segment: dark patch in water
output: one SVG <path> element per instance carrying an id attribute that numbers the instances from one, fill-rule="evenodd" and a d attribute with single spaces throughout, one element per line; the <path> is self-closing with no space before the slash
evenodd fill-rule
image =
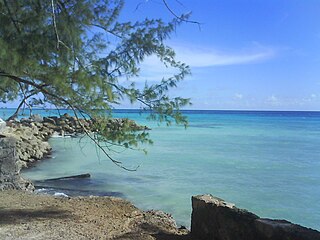
<path id="1" fill-rule="evenodd" d="M 162 177 L 155 175 L 148 175 L 144 176 L 145 178 L 153 180 L 161 180 L 162 178 Z"/>
<path id="2" fill-rule="evenodd" d="M 141 183 L 145 182 L 143 179 L 135 177 L 125 177 L 123 180 L 123 182 L 130 182 L 133 183 L 131 182 L 136 183 Z"/>
<path id="3" fill-rule="evenodd" d="M 120 197 L 124 198 L 126 196 L 124 194 L 120 192 L 108 191 L 90 190 L 93 189 L 97 189 L 97 185 L 96 181 L 92 181 L 92 179 L 64 179 L 60 180 L 53 180 L 35 181 L 34 184 L 37 190 L 44 188 L 45 190 L 42 192 L 49 194 L 54 194 L 57 192 L 61 192 L 69 196 L 88 196 L 92 195 L 97 196 L 111 196 Z"/>
<path id="4" fill-rule="evenodd" d="M 189 127 L 198 128 L 219 128 L 223 126 L 222 124 L 190 124 Z"/>

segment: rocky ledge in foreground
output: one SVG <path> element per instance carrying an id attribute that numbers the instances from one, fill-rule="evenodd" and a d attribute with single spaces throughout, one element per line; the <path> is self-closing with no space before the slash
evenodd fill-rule
<path id="1" fill-rule="evenodd" d="M 129 202 L 122 199 L 111 197 L 85 197 L 65 198 L 33 194 L 20 191 L 5 191 L 0 193 L 0 239 L 5 239 L 9 240 L 18 239 L 67 239 L 71 240 L 86 239 L 145 240 L 159 239 L 166 240 L 185 240 L 190 239 L 187 230 L 178 229 L 174 221 L 171 216 L 160 211 L 149 211 L 145 212 L 138 209 Z"/>
<path id="2" fill-rule="evenodd" d="M 320 232 L 312 229 L 303 227 L 284 220 L 277 220 L 261 218 L 254 214 L 246 210 L 237 208 L 234 204 L 225 202 L 225 201 L 211 195 L 200 195 L 192 197 L 192 210 L 191 230 L 192 236 L 200 240 L 320 240 Z"/>

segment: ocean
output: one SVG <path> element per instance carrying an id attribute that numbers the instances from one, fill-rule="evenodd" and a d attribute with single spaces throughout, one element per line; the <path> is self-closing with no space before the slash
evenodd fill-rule
<path id="1" fill-rule="evenodd" d="M 167 126 L 146 120 L 146 114 L 141 114 L 135 110 L 116 110 L 113 117 L 127 117 L 151 128 L 150 134 L 155 144 L 144 147 L 149 151 L 145 156 L 144 152 L 125 149 L 114 149 L 111 153 L 114 158 L 123 162 L 124 166 L 131 168 L 140 167 L 134 172 L 129 172 L 119 168 L 106 158 L 88 138 L 51 138 L 50 143 L 53 148 L 52 158 L 42 161 L 32 168 L 23 171 L 23 175 L 33 180 L 46 192 L 62 192 L 72 195 L 108 195 L 124 197 L 143 209 L 158 209 L 171 213 L 180 225 L 190 227 L 191 211 L 191 196 L 208 193 L 233 203 L 238 207 L 247 209 L 262 217 L 270 218 L 285 219 L 320 231 L 320 112 L 247 111 L 184 111 L 189 119 L 189 126 L 186 130 L 183 126 Z M 83 173 L 91 173 L 91 179 L 66 180 L 53 182 L 40 182 L 45 179 Z M 33 113 L 48 115 L 58 114 L 53 110 L 47 111 L 37 110 Z M 8 117 L 12 109 L 1 109 L 0 117 Z"/>

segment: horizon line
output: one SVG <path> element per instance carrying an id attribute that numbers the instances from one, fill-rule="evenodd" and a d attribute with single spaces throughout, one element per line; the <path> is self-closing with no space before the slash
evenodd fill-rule
<path id="1" fill-rule="evenodd" d="M 231 111 L 256 112 L 320 112 L 320 110 L 291 110 L 267 109 L 180 109 L 180 111 L 224 111 Z M 71 109 L 63 108 L 58 108 L 60 109 L 54 108 L 34 108 L 31 110 L 44 110 L 42 111 L 49 110 L 68 110 L 72 111 Z M 145 110 L 137 108 L 116 108 L 109 111 L 120 110 L 129 110 L 146 111 L 146 112 L 150 110 Z M 0 109 L 15 109 L 17 108 L 11 107 L 0 107 Z M 26 111 L 29 111 L 29 109 L 26 109 Z"/>

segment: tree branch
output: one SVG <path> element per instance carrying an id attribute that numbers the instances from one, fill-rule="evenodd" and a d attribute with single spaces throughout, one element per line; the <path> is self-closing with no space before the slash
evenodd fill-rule
<path id="1" fill-rule="evenodd" d="M 9 6 L 6 0 L 4 0 L 4 3 L 6 7 L 9 14 L 10 18 L 16 29 L 19 34 L 21 33 L 21 32 L 17 24 L 16 25 L 16 21 L 13 17 Z"/>
<path id="2" fill-rule="evenodd" d="M 56 21 L 55 11 L 54 0 L 51 0 L 52 14 L 53 25 L 56 37 L 56 43 L 57 41 L 56 45 L 57 51 L 59 48 L 59 44 L 61 44 L 67 48 L 68 49 L 70 49 L 64 42 L 60 40 L 58 33 Z"/>
<path id="3" fill-rule="evenodd" d="M 111 157 L 95 138 L 91 136 L 91 135 L 84 125 L 81 122 L 78 116 L 77 111 L 82 112 L 80 111 L 82 110 L 75 106 L 67 100 L 57 95 L 50 92 L 46 89 L 45 90 L 45 85 L 40 85 L 28 80 L 3 72 L 0 72 L 0 76 L 7 77 L 13 80 L 18 83 L 22 83 L 30 85 L 34 87 L 44 94 L 45 95 L 51 96 L 51 97 L 60 101 L 70 107 L 74 114 L 79 124 L 84 131 L 85 133 L 99 148 L 108 158 L 110 160 L 119 167 L 125 170 L 130 171 L 135 171 L 139 168 L 131 169 L 127 168 L 122 165 L 122 162 L 116 160 Z"/>
<path id="4" fill-rule="evenodd" d="M 9 121 L 12 120 L 17 117 L 20 110 L 23 105 L 24 103 L 25 105 L 26 100 L 32 96 L 38 93 L 39 92 L 36 92 L 32 93 L 26 96 L 25 94 L 24 97 L 16 109 L 16 111 L 5 121 Z"/>
<path id="5" fill-rule="evenodd" d="M 109 33 L 121 39 L 123 39 L 123 37 L 109 30 L 105 27 L 97 24 L 91 23 L 92 24 L 88 24 L 90 25 L 101 29 L 107 32 L 108 33 Z"/>
<path id="6" fill-rule="evenodd" d="M 181 21 L 189 23 L 196 24 L 198 25 L 199 29 L 201 29 L 201 25 L 200 22 L 195 21 L 191 21 L 183 18 L 179 16 L 171 9 L 166 0 L 162 0 L 165 6 L 170 13 L 176 18 Z"/>

